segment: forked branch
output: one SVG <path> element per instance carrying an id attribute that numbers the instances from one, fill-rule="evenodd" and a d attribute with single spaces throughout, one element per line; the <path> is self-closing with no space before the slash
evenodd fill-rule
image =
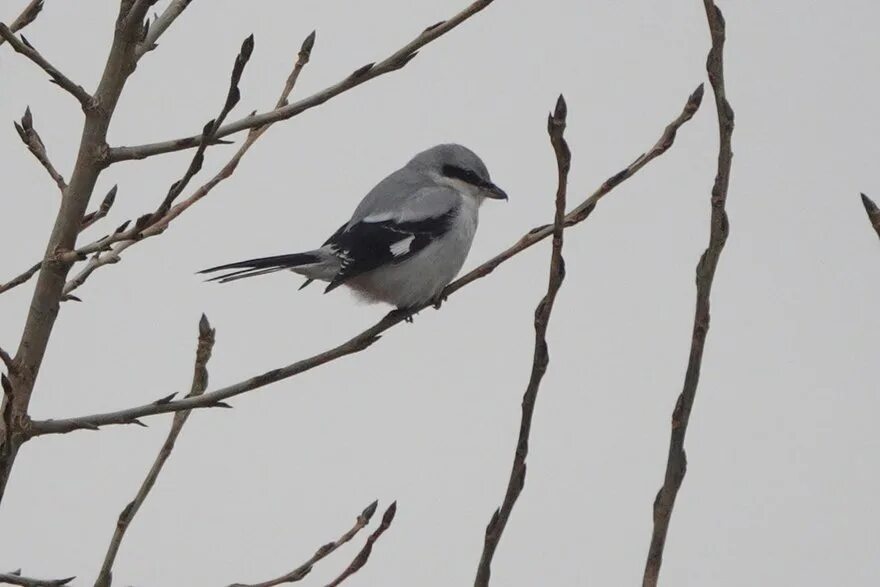
<path id="1" fill-rule="evenodd" d="M 374 501 L 362 511 L 351 528 L 334 541 L 324 544 L 315 552 L 311 558 L 288 573 L 274 579 L 260 583 L 253 584 L 235 583 L 228 587 L 274 587 L 278 585 L 300 581 L 308 575 L 316 564 L 328 556 L 355 537 L 362 529 L 368 525 L 377 508 L 378 501 Z"/>

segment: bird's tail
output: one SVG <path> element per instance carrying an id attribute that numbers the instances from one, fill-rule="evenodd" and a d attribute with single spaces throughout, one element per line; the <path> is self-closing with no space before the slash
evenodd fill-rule
<path id="1" fill-rule="evenodd" d="M 318 279 L 329 280 L 335 272 L 331 266 L 334 260 L 322 250 L 318 249 L 314 251 L 252 259 L 222 265 L 199 271 L 199 275 L 221 271 L 228 271 L 207 280 L 223 283 L 270 273 L 283 270 L 292 270 L 312 279 Z"/>

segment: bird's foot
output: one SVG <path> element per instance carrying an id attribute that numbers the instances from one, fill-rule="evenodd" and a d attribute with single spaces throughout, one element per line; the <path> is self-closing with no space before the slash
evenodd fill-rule
<path id="1" fill-rule="evenodd" d="M 436 296 L 433 300 L 433 308 L 439 310 L 444 302 L 448 299 L 442 292 Z"/>
<path id="2" fill-rule="evenodd" d="M 397 318 L 402 317 L 403 321 L 410 324 L 414 322 L 414 315 L 409 308 L 397 308 L 391 312 Z"/>

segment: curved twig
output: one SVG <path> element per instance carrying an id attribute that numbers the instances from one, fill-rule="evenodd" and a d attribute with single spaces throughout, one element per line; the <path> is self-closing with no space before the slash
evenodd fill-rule
<path id="1" fill-rule="evenodd" d="M 530 378 L 522 400 L 522 417 L 511 471 L 504 499 L 500 508 L 495 510 L 485 531 L 484 545 L 476 574 L 475 587 L 488 587 L 491 573 L 491 563 L 513 508 L 524 486 L 531 425 L 539 388 L 549 363 L 549 358 L 546 334 L 555 299 L 564 279 L 565 267 L 562 251 L 568 176 L 571 160 L 571 153 L 563 135 L 566 126 L 567 108 L 564 98 L 560 95 L 554 111 L 548 118 L 548 132 L 556 156 L 558 177 L 553 228 L 553 239 L 547 291 L 535 310 L 534 320 L 535 336 L 533 362 Z"/>

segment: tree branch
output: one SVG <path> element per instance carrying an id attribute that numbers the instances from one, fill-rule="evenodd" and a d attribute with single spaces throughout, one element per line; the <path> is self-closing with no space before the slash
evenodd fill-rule
<path id="1" fill-rule="evenodd" d="M 31 0 L 19 15 L 9 26 L 9 30 L 13 33 L 15 33 L 32 23 L 37 17 L 43 9 L 43 0 Z M 6 42 L 6 38 L 0 38 L 0 45 Z"/>
<path id="2" fill-rule="evenodd" d="M 160 16 L 151 23 L 143 40 L 138 43 L 135 52 L 136 59 L 139 60 L 145 54 L 153 50 L 158 46 L 156 43 L 158 39 L 167 29 L 183 12 L 193 0 L 172 0 Z"/>
<path id="3" fill-rule="evenodd" d="M 80 231 L 83 231 L 107 215 L 114 204 L 116 195 L 118 190 L 118 185 L 114 185 L 107 193 L 96 211 L 86 214 L 81 221 Z"/>
<path id="4" fill-rule="evenodd" d="M 866 194 L 862 193 L 861 198 L 862 202 L 872 226 L 880 238 L 880 210 L 874 202 Z"/>
<path id="5" fill-rule="evenodd" d="M 332 581 L 325 587 L 336 587 L 363 567 L 369 559 L 374 544 L 380 537 L 390 526 L 396 514 L 396 500 L 389 507 L 383 515 L 380 525 L 368 538 L 364 546 L 355 557 L 346 569 L 337 577 Z"/>
<path id="6" fill-rule="evenodd" d="M 50 161 L 45 147 L 37 131 L 33 126 L 33 117 L 28 106 L 21 120 L 21 124 L 14 122 L 15 129 L 24 144 L 46 170 L 58 187 L 62 194 L 67 186 L 66 182 L 62 176 L 55 168 Z"/>
<path id="7" fill-rule="evenodd" d="M 553 113 L 548 116 L 548 131 L 557 161 L 558 181 L 555 204 L 555 213 L 552 233 L 553 237 L 547 292 L 536 308 L 534 317 L 535 339 L 533 361 L 530 379 L 522 400 L 522 418 L 511 472 L 502 506 L 494 512 L 486 529 L 483 549 L 475 580 L 474 587 L 488 587 L 491 573 L 491 562 L 514 506 L 524 486 L 531 425 L 540 384 L 549 364 L 549 358 L 546 334 L 555 299 L 564 279 L 565 270 L 562 252 L 568 177 L 571 160 L 570 150 L 564 138 L 564 131 L 566 126 L 567 108 L 564 98 L 560 95 Z"/>
<path id="8" fill-rule="evenodd" d="M 23 55 L 40 67 L 49 75 L 52 81 L 76 98 L 80 103 L 85 112 L 95 107 L 94 98 L 83 88 L 71 80 L 45 59 L 22 35 L 20 41 L 5 23 L 0 23 L 0 38 L 7 40 L 15 51 Z"/>
<path id="9" fill-rule="evenodd" d="M 69 577 L 61 579 L 36 579 L 22 576 L 20 569 L 7 573 L 0 573 L 0 583 L 22 586 L 23 587 L 60 587 L 69 584 L 75 577 Z"/>
<path id="10" fill-rule="evenodd" d="M 8 371 L 14 370 L 15 366 L 12 358 L 7 351 L 0 347 L 0 359 L 6 367 Z"/>
<path id="11" fill-rule="evenodd" d="M 250 116 L 220 127 L 215 136 L 221 138 L 243 131 L 290 118 L 321 104 L 338 95 L 374 78 L 403 68 L 416 54 L 419 49 L 448 32 L 491 4 L 493 0 L 478 0 L 447 20 L 427 28 L 413 40 L 380 62 L 367 64 L 354 72 L 341 81 L 293 104 L 285 105 L 265 113 Z M 202 134 L 163 142 L 130 147 L 115 147 L 110 149 L 108 156 L 110 162 L 139 159 L 161 154 L 197 147 L 202 141 Z"/>
<path id="12" fill-rule="evenodd" d="M 668 528 L 678 491 L 684 478 L 687 466 L 684 442 L 698 385 L 705 343 L 710 321 L 710 294 L 718 262 L 729 232 L 726 206 L 732 159 L 731 139 L 734 126 L 734 113 L 726 97 L 723 73 L 723 50 L 725 39 L 725 22 L 721 12 L 712 0 L 703 0 L 711 35 L 712 44 L 707 61 L 707 72 L 714 92 L 720 136 L 716 175 L 711 197 L 711 211 L 709 244 L 696 267 L 696 305 L 689 359 L 682 391 L 676 403 L 672 416 L 672 428 L 664 482 L 655 499 L 653 509 L 653 531 L 643 579 L 643 587 L 656 587 L 658 580 Z"/>
<path id="13" fill-rule="evenodd" d="M 134 46 L 139 37 L 139 26 L 144 14 L 134 14 L 141 18 L 133 25 L 127 24 L 132 11 L 130 1 L 124 0 L 121 4 L 107 61 L 95 94 L 96 108 L 87 108 L 77 159 L 50 236 L 14 362 L 17 368 L 11 375 L 11 392 L 3 397 L 0 413 L 9 416 L 2 419 L 0 430 L 0 501 L 21 444 L 27 439 L 24 431 L 29 425 L 28 408 L 34 387 L 57 316 L 63 289 L 71 263 L 58 258 L 74 248 L 82 220 L 98 177 L 104 166 L 107 131 L 114 111 L 128 76 L 134 71 Z M 10 34 L 14 44 L 21 44 Z"/>
<path id="14" fill-rule="evenodd" d="M 149 215 L 142 216 L 145 222 L 137 223 L 129 230 L 119 230 L 78 250 L 76 255 L 84 255 L 93 248 L 98 250 L 87 265 L 72 279 L 65 285 L 64 294 L 68 295 L 83 284 L 95 270 L 103 266 L 119 262 L 123 251 L 138 242 L 163 233 L 173 220 L 206 195 L 217 185 L 233 174 L 241 160 L 251 147 L 270 127 L 271 123 L 266 126 L 251 130 L 242 145 L 226 165 L 211 179 L 200 187 L 187 199 L 163 211 L 162 207 L 154 213 L 155 219 Z M 308 63 L 315 39 L 314 30 L 303 42 L 296 61 L 279 98 L 277 104 L 285 104 L 293 89 L 303 67 Z"/>
<path id="15" fill-rule="evenodd" d="M 26 282 L 39 271 L 42 265 L 42 262 L 38 262 L 16 277 L 7 282 L 0 285 L 0 293 L 3 293 L 13 288 Z"/>
<path id="16" fill-rule="evenodd" d="M 145 405 L 118 411 L 66 419 L 31 421 L 28 430 L 29 436 L 64 433 L 82 429 L 94 429 L 106 425 L 131 423 L 138 418 L 188 409 L 220 406 L 224 400 L 296 375 L 345 356 L 364 350 L 378 340 L 381 334 L 429 305 L 408 311 L 392 311 L 374 325 L 339 346 L 306 359 L 264 373 L 238 383 L 207 393 L 200 397 L 172 401 L 173 395 Z M 666 127 L 656 144 L 621 171 L 608 178 L 592 195 L 564 217 L 565 227 L 580 223 L 590 216 L 600 199 L 672 146 L 677 130 L 691 118 L 699 107 L 703 93 L 701 85 L 689 98 L 681 114 Z M 470 283 L 488 275 L 504 262 L 553 234 L 553 225 L 544 225 L 532 229 L 513 245 L 450 284 L 444 291 L 444 296 L 449 296 Z"/>
<path id="17" fill-rule="evenodd" d="M 117 524 L 94 587 L 110 587 L 112 579 L 112 568 L 126 531 L 154 485 L 165 463 L 169 457 L 179 435 L 191 412 L 182 411 L 175 413 L 170 430 L 151 468 L 142 483 L 135 497 L 122 511 L 119 515 Z M 187 397 L 197 397 L 206 391 L 208 383 L 207 363 L 210 359 L 215 340 L 215 331 L 211 326 L 206 316 L 202 315 L 199 325 L 199 334 L 191 389 Z"/>
<path id="18" fill-rule="evenodd" d="M 358 534 L 362 529 L 368 525 L 377 508 L 378 501 L 374 501 L 358 515 L 354 526 L 333 542 L 326 543 L 317 550 L 310 559 L 290 572 L 277 578 L 261 583 L 251 584 L 235 583 L 228 587 L 274 587 L 281 584 L 297 582 L 306 577 L 311 571 L 316 563 L 327 557 L 344 544 L 348 542 Z"/>

